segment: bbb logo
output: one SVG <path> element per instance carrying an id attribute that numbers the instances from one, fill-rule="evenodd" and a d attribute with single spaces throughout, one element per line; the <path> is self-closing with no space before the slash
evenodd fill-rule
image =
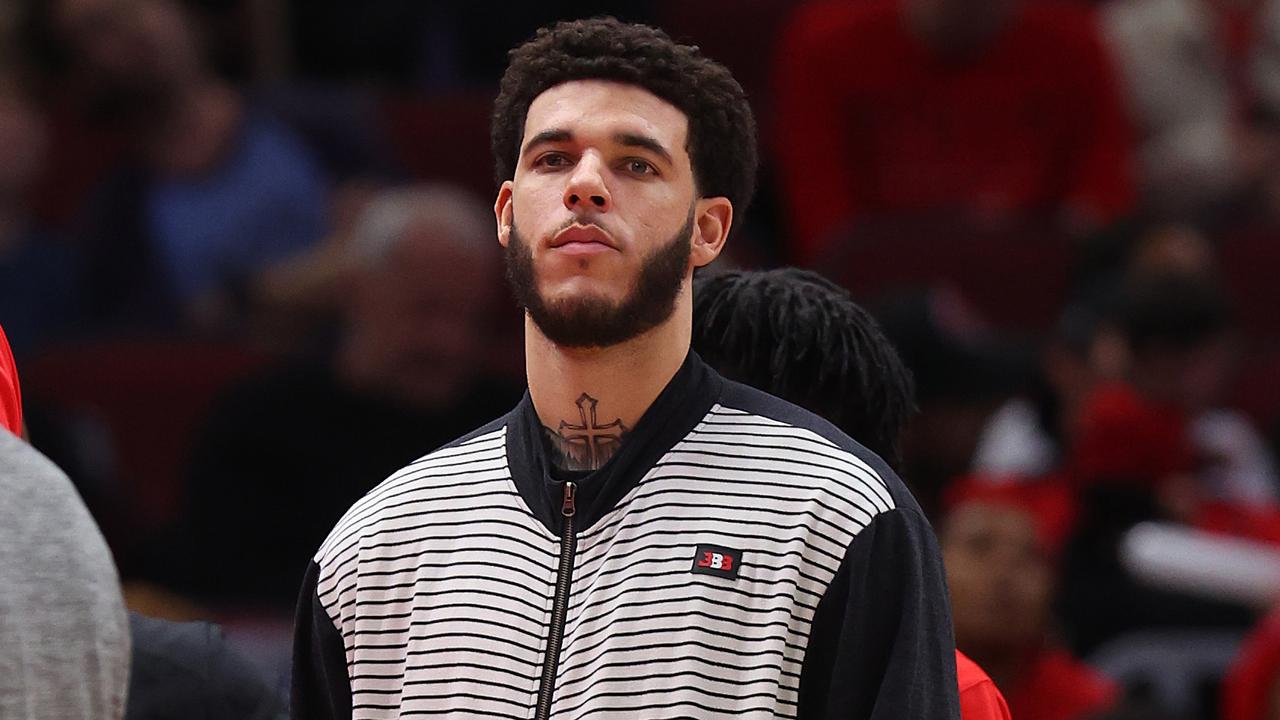
<path id="1" fill-rule="evenodd" d="M 697 545 L 695 552 L 694 561 L 691 571 L 697 573 L 708 574 L 732 579 L 737 577 L 742 555 L 740 551 L 722 547 L 705 545 Z"/>

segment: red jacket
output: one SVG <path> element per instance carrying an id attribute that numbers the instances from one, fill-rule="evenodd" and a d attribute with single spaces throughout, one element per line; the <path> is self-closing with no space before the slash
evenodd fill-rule
<path id="1" fill-rule="evenodd" d="M 975 56 L 964 60 L 942 59 L 908 31 L 900 0 L 835 0 L 802 6 L 783 39 L 776 77 L 777 134 L 773 143 L 793 235 L 792 260 L 804 262 L 820 256 L 825 240 L 860 215 L 969 210 L 986 216 L 1073 210 L 1104 223 L 1126 212 L 1134 202 L 1131 132 L 1115 72 L 1091 10 L 1072 3 L 1024 2 L 1008 26 Z"/>
<path id="2" fill-rule="evenodd" d="M 1042 652 L 1030 661 L 1030 665 L 1016 687 L 1006 688 L 1009 707 L 1013 716 L 1019 720 L 1077 720 L 1105 711 L 1114 705 L 1118 696 L 1118 688 L 1114 682 L 1061 650 L 1050 649 Z"/>
<path id="3" fill-rule="evenodd" d="M 962 720 L 1011 720 L 1010 711 L 1003 696 L 988 675 L 979 666 L 960 651 L 956 651 L 956 665 Z"/>

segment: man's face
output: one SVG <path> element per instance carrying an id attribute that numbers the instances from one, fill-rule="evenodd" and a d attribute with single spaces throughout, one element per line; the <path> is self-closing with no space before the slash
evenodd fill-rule
<path id="1" fill-rule="evenodd" d="M 1034 521 L 1026 511 L 994 504 L 970 503 L 959 506 L 947 519 L 940 537 L 950 590 L 957 645 L 963 650 L 977 654 L 1026 650 L 1042 640 L 1048 622 L 1052 587 L 1052 574 L 1050 564 L 1038 540 Z"/>
<path id="2" fill-rule="evenodd" d="M 631 338 L 668 319 L 691 272 L 690 242 L 695 230 L 696 190 L 687 146 L 688 120 L 679 109 L 641 88 L 608 81 L 588 80 L 563 83 L 540 94 L 529 107 L 516 172 L 500 193 L 496 209 L 513 288 L 537 325 L 555 343 L 572 347 L 608 346 Z"/>

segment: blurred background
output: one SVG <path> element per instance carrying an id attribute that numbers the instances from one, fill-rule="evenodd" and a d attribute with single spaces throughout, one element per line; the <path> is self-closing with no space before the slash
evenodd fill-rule
<path id="1" fill-rule="evenodd" d="M 657 25 L 727 65 L 747 90 L 760 123 L 763 166 L 759 192 L 719 265 L 753 268 L 799 265 L 826 273 L 873 311 L 916 376 L 919 410 L 905 435 L 902 473 L 938 529 L 949 574 L 958 645 L 991 673 L 1019 718 L 1280 719 L 1280 616 L 1268 615 L 1280 593 L 1280 284 L 1280 0 L 662 0 L 502 3 L 453 0 L 4 0 L 0 5 L 0 320 L 19 360 L 30 440 L 73 478 L 113 547 L 132 608 L 161 617 L 214 619 L 278 688 L 286 683 L 291 609 L 305 564 L 344 509 L 394 469 L 510 408 L 523 390 L 519 316 L 505 289 L 493 224 L 489 113 L 508 50 L 552 20 L 606 14 Z"/>

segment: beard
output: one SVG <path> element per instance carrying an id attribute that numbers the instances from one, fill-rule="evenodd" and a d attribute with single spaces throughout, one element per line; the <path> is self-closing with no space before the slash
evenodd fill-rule
<path id="1" fill-rule="evenodd" d="M 533 265 L 532 250 L 520 235 L 513 220 L 508 245 L 504 252 L 507 278 L 518 303 L 544 335 L 558 346 L 572 348 L 600 348 L 613 346 L 631 339 L 665 322 L 673 313 L 691 255 L 691 234 L 693 226 L 693 210 L 692 206 L 686 223 L 674 236 L 644 259 L 642 267 L 629 294 L 618 302 L 596 294 L 548 300 L 539 292 L 536 271 Z"/>

